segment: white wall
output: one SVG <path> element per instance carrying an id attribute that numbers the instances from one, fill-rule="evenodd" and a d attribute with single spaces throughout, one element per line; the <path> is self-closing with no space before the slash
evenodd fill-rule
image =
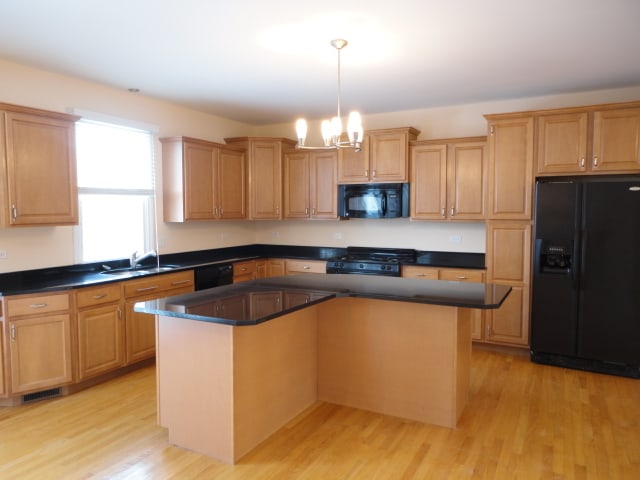
<path id="1" fill-rule="evenodd" d="M 431 250 L 485 252 L 484 225 L 479 223 L 413 222 L 406 219 L 388 220 L 360 220 L 315 222 L 293 221 L 271 222 L 208 222 L 186 225 L 158 223 L 160 253 L 170 253 L 256 243 L 296 244 L 340 247 L 350 245 L 404 247 Z M 0 101 L 50 110 L 68 112 L 79 109 L 158 126 L 159 137 L 183 135 L 220 142 L 226 137 L 251 135 L 295 138 L 293 124 L 278 124 L 259 127 L 247 125 L 184 108 L 178 105 L 92 82 L 35 69 L 0 59 Z M 422 131 L 420 139 L 486 135 L 485 114 L 635 100 L 640 99 L 640 86 L 631 88 L 492 102 L 379 114 L 364 115 L 363 121 L 366 129 L 412 126 Z M 0 273 L 74 263 L 72 227 L 26 227 L 22 228 L 0 228 L 0 249 L 8 253 L 8 259 L 0 259 Z M 156 142 L 158 185 L 161 185 L 160 143 Z M 311 135 L 319 126 L 311 121 L 309 143 L 319 143 Z M 162 203 L 158 200 L 159 219 L 162 214 Z"/>

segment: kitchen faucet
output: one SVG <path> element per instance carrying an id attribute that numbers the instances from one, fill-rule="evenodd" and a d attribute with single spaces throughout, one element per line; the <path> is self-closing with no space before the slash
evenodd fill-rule
<path id="1" fill-rule="evenodd" d="M 130 258 L 130 267 L 131 269 L 135 269 L 137 265 L 147 258 L 157 256 L 157 254 L 155 250 L 151 250 L 139 256 L 137 256 L 137 251 L 133 252 L 133 253 Z"/>

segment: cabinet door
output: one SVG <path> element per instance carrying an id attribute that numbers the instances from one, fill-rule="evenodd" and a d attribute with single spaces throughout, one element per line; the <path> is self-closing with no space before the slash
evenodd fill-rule
<path id="1" fill-rule="evenodd" d="M 23 393 L 45 389 L 66 384 L 72 381 L 71 343 L 70 326 L 70 314 L 56 314 L 10 321 L 10 339 L 9 344 L 11 363 L 11 387 L 12 393 Z"/>
<path id="2" fill-rule="evenodd" d="M 309 191 L 310 187 L 309 152 L 296 151 L 284 154 L 284 218 L 308 218 L 310 214 L 310 200 Z"/>
<path id="3" fill-rule="evenodd" d="M 533 118 L 528 116 L 523 118 L 493 120 L 489 126 L 489 218 L 510 220 L 530 219 L 532 210 L 533 168 Z"/>
<path id="4" fill-rule="evenodd" d="M 282 198 L 282 155 L 280 143 L 274 142 L 265 142 L 255 141 L 251 143 L 250 164 L 250 203 L 251 219 L 280 219 L 282 214 L 281 210 Z"/>
<path id="5" fill-rule="evenodd" d="M 145 299 L 137 299 L 135 300 L 126 302 L 125 308 L 126 320 L 125 332 L 126 362 L 128 364 L 134 363 L 155 356 L 155 315 L 137 312 L 133 309 L 136 303 Z M 171 296 L 168 292 L 165 296 Z"/>
<path id="6" fill-rule="evenodd" d="M 365 183 L 370 181 L 370 153 L 369 149 L 370 143 L 369 135 L 365 135 L 361 147 L 361 151 L 357 152 L 350 148 L 338 150 L 338 183 Z"/>
<path id="7" fill-rule="evenodd" d="M 410 148 L 412 179 L 410 192 L 411 198 L 410 204 L 411 212 L 411 218 L 420 219 L 444 220 L 446 216 L 447 180 L 447 148 L 445 144 L 431 145 L 414 146 Z"/>
<path id="8" fill-rule="evenodd" d="M 593 154 L 591 161 L 591 167 L 593 171 L 606 172 L 630 171 L 635 172 L 640 171 L 640 108 L 632 109 L 610 110 L 594 113 Z"/>
<path id="9" fill-rule="evenodd" d="M 537 117 L 537 130 L 538 142 L 536 166 L 538 174 L 579 173 L 587 170 L 587 137 L 588 113 L 584 113 L 548 115 Z"/>
<path id="10" fill-rule="evenodd" d="M 447 214 L 450 219 L 469 220 L 483 220 L 485 216 L 486 178 L 486 144 L 482 142 L 470 143 L 451 144 L 448 149 L 447 176 L 448 180 L 447 195 Z"/>
<path id="11" fill-rule="evenodd" d="M 440 280 L 467 282 L 484 282 L 485 276 L 484 270 L 467 269 L 444 268 L 440 270 Z M 471 336 L 473 340 L 482 340 L 483 338 L 485 311 L 480 309 L 471 309 L 471 320 L 472 332 Z"/>
<path id="12" fill-rule="evenodd" d="M 371 180 L 375 182 L 404 182 L 408 181 L 408 139 L 405 133 L 385 133 L 379 134 L 371 135 L 370 142 L 371 155 L 370 159 L 371 171 Z"/>
<path id="13" fill-rule="evenodd" d="M 529 307 L 530 309 L 529 289 L 528 285 L 517 286 L 511 285 L 512 290 L 507 298 L 501 307 L 497 309 L 487 310 L 485 316 L 486 327 L 485 340 L 492 343 L 500 343 L 514 345 L 525 346 L 529 344 Z M 493 282 L 499 285 L 500 282 Z"/>
<path id="14" fill-rule="evenodd" d="M 531 224 L 527 222 L 490 222 L 487 226 L 487 251 L 488 281 L 492 283 L 512 286 L 512 291 L 499 309 L 485 311 L 485 317 L 486 327 L 485 340 L 490 342 L 503 343 L 514 345 L 525 346 L 529 343 L 530 296 L 531 242 Z"/>
<path id="15" fill-rule="evenodd" d="M 256 279 L 256 268 L 257 264 L 256 260 L 248 260 L 250 261 L 238 262 L 233 263 L 233 283 L 237 283 L 245 281 L 252 280 Z"/>
<path id="16" fill-rule="evenodd" d="M 185 220 L 205 220 L 214 219 L 214 206 L 217 193 L 214 188 L 214 180 L 217 174 L 216 167 L 218 162 L 214 158 L 214 149 L 210 146 L 185 142 L 183 147 L 184 151 L 184 172 Z"/>
<path id="17" fill-rule="evenodd" d="M 267 262 L 267 277 L 284 276 L 285 274 L 285 260 L 281 259 L 269 259 Z"/>
<path id="18" fill-rule="evenodd" d="M 217 189 L 219 198 L 218 203 L 218 217 L 224 219 L 242 219 L 246 217 L 246 211 L 245 170 L 245 156 L 242 151 L 238 151 L 225 149 L 221 149 L 219 156 Z"/>
<path id="19" fill-rule="evenodd" d="M 78 223 L 74 122 L 23 113 L 5 112 L 7 189 L 10 225 L 69 225 Z"/>
<path id="20" fill-rule="evenodd" d="M 255 319 L 280 312 L 282 309 L 282 292 L 261 292 L 259 293 L 252 293 L 250 296 L 251 306 L 250 304 L 251 312 L 251 318 Z"/>
<path id="21" fill-rule="evenodd" d="M 309 178 L 310 218 L 315 219 L 333 219 L 337 218 L 337 152 L 333 151 L 323 151 L 319 152 L 311 152 L 309 166 Z"/>
<path id="22" fill-rule="evenodd" d="M 518 283 L 530 283 L 531 251 L 531 225 L 527 222 L 490 222 L 487 226 L 487 257 L 488 275 L 490 280 L 509 284 Z"/>
<path id="23" fill-rule="evenodd" d="M 258 279 L 267 278 L 267 261 L 265 260 L 256 260 L 256 278 Z"/>
<path id="24" fill-rule="evenodd" d="M 123 313 L 119 304 L 115 304 L 81 311 L 77 313 L 78 340 L 79 378 L 83 379 L 118 368 L 124 364 L 124 326 Z"/>

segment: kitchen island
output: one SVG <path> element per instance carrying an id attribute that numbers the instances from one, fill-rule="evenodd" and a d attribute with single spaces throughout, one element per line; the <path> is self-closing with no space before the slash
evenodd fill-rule
<path id="1" fill-rule="evenodd" d="M 168 430 L 170 443 L 200 452 L 227 463 L 234 463 L 294 417 L 317 401 L 340 404 L 453 428 L 466 405 L 470 378 L 471 342 L 470 308 L 499 308 L 510 291 L 509 287 L 488 284 L 417 280 L 371 276 L 337 275 L 301 275 L 257 280 L 139 304 L 135 310 L 156 314 L 157 356 L 158 422 Z"/>

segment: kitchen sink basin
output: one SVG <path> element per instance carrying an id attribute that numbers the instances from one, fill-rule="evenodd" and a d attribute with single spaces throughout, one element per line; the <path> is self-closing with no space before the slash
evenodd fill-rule
<path id="1" fill-rule="evenodd" d="M 100 272 L 102 274 L 118 276 L 136 276 L 160 273 L 172 270 L 179 267 L 176 265 L 162 265 L 158 267 L 149 267 L 127 268 L 123 268 L 107 270 Z"/>

